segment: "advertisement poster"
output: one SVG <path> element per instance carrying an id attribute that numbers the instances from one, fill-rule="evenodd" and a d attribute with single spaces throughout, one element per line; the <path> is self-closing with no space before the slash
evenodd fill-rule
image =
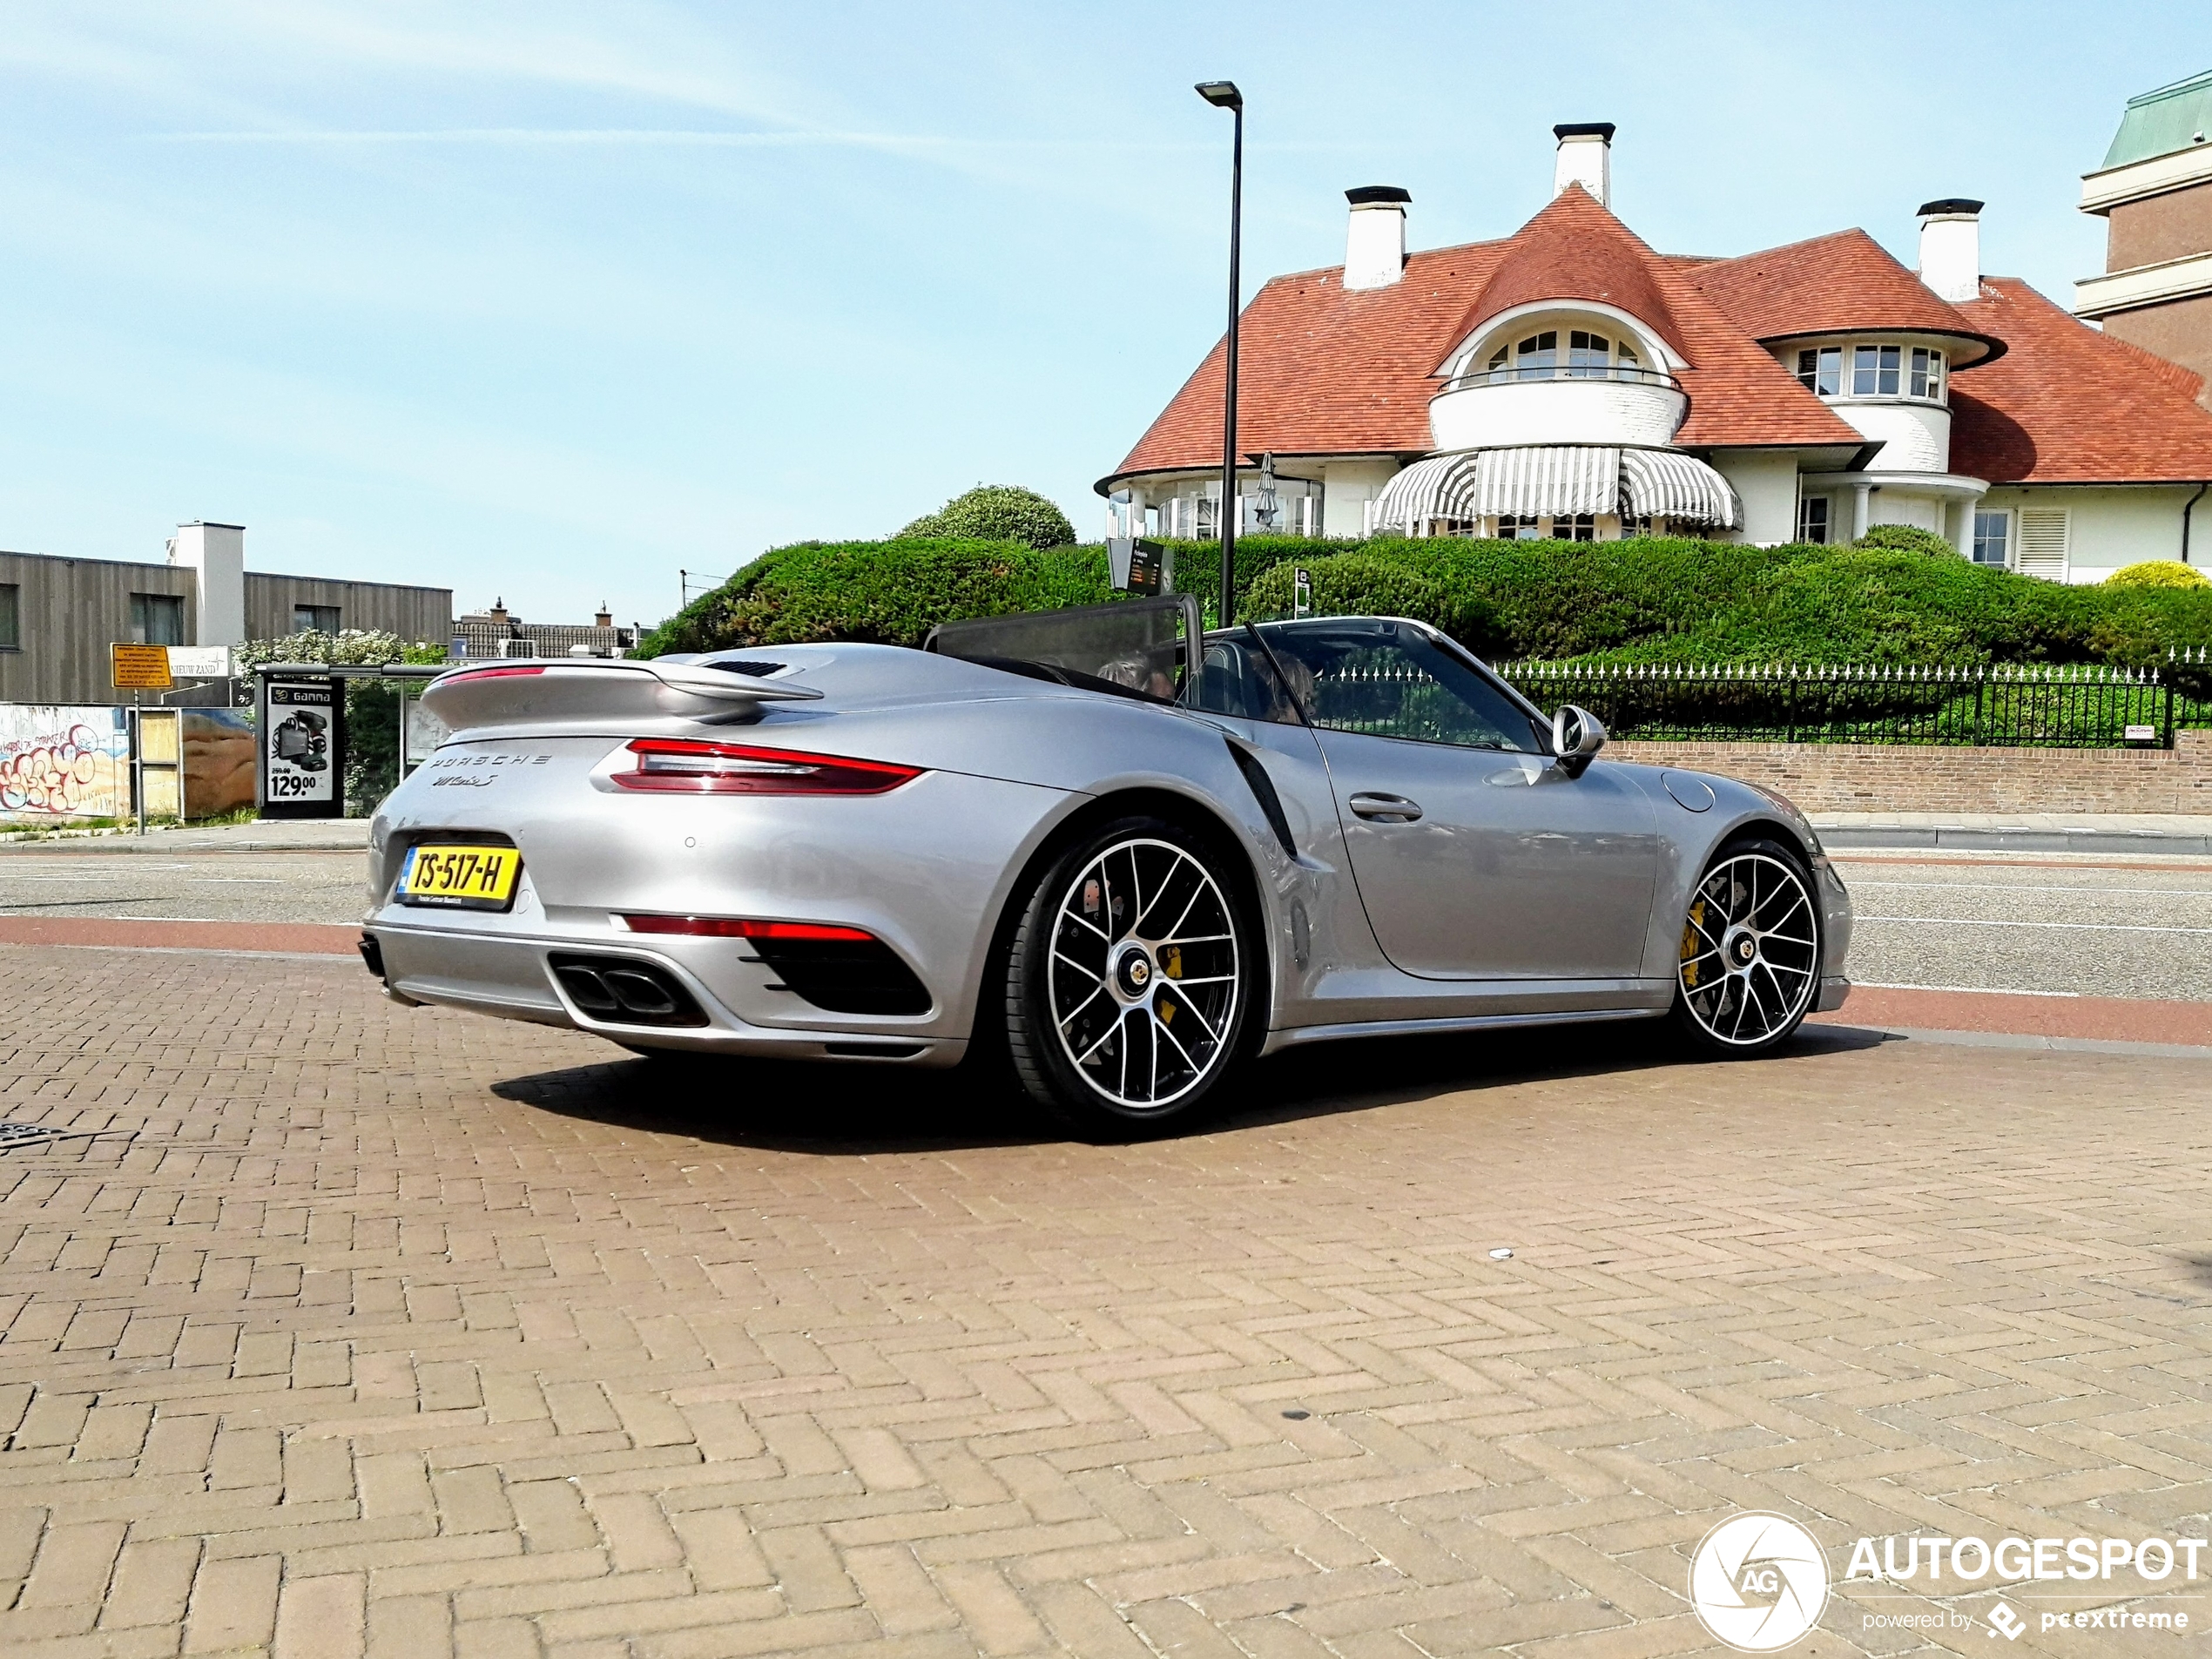
<path id="1" fill-rule="evenodd" d="M 343 700 L 335 679 L 303 678 L 296 680 L 270 679 L 266 690 L 267 728 L 260 745 L 263 769 L 263 814 L 273 818 L 342 817 L 344 804 Z"/>
<path id="2" fill-rule="evenodd" d="M 51 823 L 77 818 L 121 818 L 130 812 L 128 736 L 124 711 L 119 707 L 0 704 L 0 822 L 14 825 Z"/>
<path id="3" fill-rule="evenodd" d="M 194 818 L 217 815 L 254 805 L 254 746 L 253 724 L 245 711 L 224 709 L 188 709 L 182 711 L 183 765 L 185 800 Z"/>

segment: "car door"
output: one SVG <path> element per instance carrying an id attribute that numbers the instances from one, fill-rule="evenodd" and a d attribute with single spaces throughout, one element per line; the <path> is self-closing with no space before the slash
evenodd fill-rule
<path id="1" fill-rule="evenodd" d="M 1642 971 L 1657 860 L 1656 819 L 1649 799 L 1633 783 L 1599 764 L 1572 778 L 1551 759 L 1546 725 L 1447 643 L 1414 624 L 1366 618 L 1332 618 L 1259 627 L 1291 680 L 1326 761 L 1359 891 L 1383 952 L 1404 972 L 1432 979 L 1554 980 L 1638 978 Z"/>

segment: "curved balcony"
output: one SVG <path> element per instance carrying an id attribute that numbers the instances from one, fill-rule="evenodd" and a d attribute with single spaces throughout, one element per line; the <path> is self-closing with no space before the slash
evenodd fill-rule
<path id="1" fill-rule="evenodd" d="M 1657 447 L 1669 445 L 1687 415 L 1688 397 L 1673 377 L 1651 369 L 1612 366 L 1504 368 L 1464 375 L 1431 399 L 1430 417 L 1434 443 L 1439 451 L 1536 443 L 1578 443 Z"/>

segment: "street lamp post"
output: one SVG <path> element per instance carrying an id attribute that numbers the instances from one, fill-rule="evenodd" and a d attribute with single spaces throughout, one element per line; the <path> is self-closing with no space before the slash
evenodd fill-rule
<path id="1" fill-rule="evenodd" d="M 1234 551 L 1237 526 L 1237 426 L 1238 381 L 1238 327 L 1240 307 L 1240 237 L 1242 151 L 1244 100 L 1233 81 L 1199 83 L 1195 89 L 1210 105 L 1231 111 L 1234 119 L 1229 257 L 1229 307 L 1226 346 L 1223 482 L 1219 516 L 1221 575 L 1219 623 L 1224 629 L 1232 623 L 1235 602 Z"/>

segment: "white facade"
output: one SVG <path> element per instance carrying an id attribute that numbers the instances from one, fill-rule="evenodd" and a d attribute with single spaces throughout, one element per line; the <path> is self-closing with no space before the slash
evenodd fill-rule
<path id="1" fill-rule="evenodd" d="M 2180 559 L 2182 513 L 2196 489 L 2195 486 L 2067 486 L 2000 485 L 1991 488 L 1976 504 L 1979 514 L 2006 513 L 2008 560 L 2015 568 L 2076 583 L 2095 583 L 2125 565 L 2149 560 Z M 2212 532 L 2212 492 L 2208 494 L 2193 513 L 2192 563 L 2203 563 Z M 2055 556 L 2063 561 L 2054 569 L 2045 563 Z"/>

